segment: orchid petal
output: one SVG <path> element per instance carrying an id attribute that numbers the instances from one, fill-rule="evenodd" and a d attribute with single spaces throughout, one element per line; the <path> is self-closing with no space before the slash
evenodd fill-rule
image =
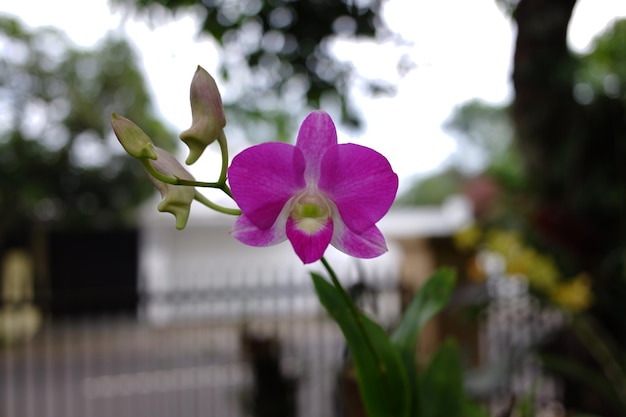
<path id="1" fill-rule="evenodd" d="M 320 168 L 322 159 L 327 150 L 337 144 L 337 135 L 335 126 L 332 120 L 328 114 L 322 111 L 314 111 L 308 115 L 302 124 L 299 131 L 296 143 L 296 147 L 301 150 L 306 160 L 306 166 L 305 177 L 308 184 L 315 184 L 320 176 Z"/>
<path id="2" fill-rule="evenodd" d="M 274 142 L 276 143 L 265 143 L 248 148 L 235 156 L 228 171 L 229 181 L 234 199 L 250 222 L 262 230 L 268 229 L 273 225 L 289 199 L 305 186 L 304 177 L 305 162 L 301 151 L 289 144 Z"/>
<path id="3" fill-rule="evenodd" d="M 335 230 L 331 245 L 337 249 L 349 255 L 359 258 L 367 259 L 374 258 L 383 254 L 388 251 L 384 237 L 380 231 L 376 226 L 372 226 L 368 229 L 361 233 L 356 233 L 349 229 L 341 221 L 335 221 Z"/>
<path id="4" fill-rule="evenodd" d="M 335 204 L 341 217 L 348 228 L 357 233 L 361 233 L 369 229 L 386 214 L 394 201 L 398 186 L 398 178 L 385 157 L 372 149 L 354 144 L 342 144 L 330 148 L 323 157 L 321 165 L 321 174 L 319 179 L 318 186 Z"/>
<path id="5" fill-rule="evenodd" d="M 329 217 L 322 228 L 313 233 L 308 233 L 297 226 L 297 222 L 290 217 L 287 219 L 286 228 L 286 234 L 293 247 L 294 251 L 299 256 L 303 263 L 308 264 L 317 261 L 322 257 L 332 238 L 333 232 L 333 219 Z"/>
<path id="6" fill-rule="evenodd" d="M 282 242 L 287 239 L 285 229 L 286 216 L 280 216 L 272 227 L 263 230 L 259 228 L 244 215 L 242 215 L 237 219 L 231 232 L 231 234 L 234 238 L 247 245 L 261 247 L 274 245 Z"/>

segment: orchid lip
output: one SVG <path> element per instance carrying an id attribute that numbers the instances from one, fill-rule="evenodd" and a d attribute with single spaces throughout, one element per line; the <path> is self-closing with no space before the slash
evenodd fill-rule
<path id="1" fill-rule="evenodd" d="M 314 234 L 324 228 L 332 212 L 328 199 L 319 193 L 319 191 L 307 190 L 294 197 L 290 213 L 290 216 L 296 224 L 299 230 L 310 235 Z"/>

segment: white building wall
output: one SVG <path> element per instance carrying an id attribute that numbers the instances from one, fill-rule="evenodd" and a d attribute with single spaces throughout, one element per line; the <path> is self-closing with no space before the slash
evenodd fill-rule
<path id="1" fill-rule="evenodd" d="M 156 211 L 156 203 L 147 204 L 143 212 L 140 231 L 139 268 L 140 291 L 144 296 L 142 315 L 152 323 L 165 323 L 182 319 L 213 317 L 240 319 L 261 314 L 316 314 L 320 309 L 310 283 L 309 270 L 326 275 L 320 263 L 304 266 L 296 255 L 288 241 L 275 246 L 262 248 L 246 246 L 228 235 L 234 222 L 234 217 L 213 212 L 197 204 L 193 206 L 188 225 L 184 230 L 175 230 L 173 215 Z M 378 224 L 388 240 L 389 252 L 375 259 L 366 260 L 354 259 L 332 248 L 325 255 L 346 287 L 355 282 L 360 275 L 364 281 L 380 289 L 396 288 L 403 255 L 401 248 L 395 243 L 394 238 L 447 235 L 468 222 L 469 207 L 463 201 L 456 199 L 441 207 L 400 210 L 393 210 Z"/>

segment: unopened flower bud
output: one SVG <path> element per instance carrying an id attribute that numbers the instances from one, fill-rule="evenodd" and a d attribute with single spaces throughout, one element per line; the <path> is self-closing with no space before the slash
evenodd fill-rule
<path id="1" fill-rule="evenodd" d="M 226 123 L 221 97 L 214 79 L 206 70 L 199 66 L 198 67 L 191 82 L 190 97 L 192 113 L 192 123 L 191 127 L 179 135 L 180 139 L 189 147 L 189 155 L 186 161 L 188 165 L 193 164 L 202 154 L 206 147 L 223 135 L 223 129 Z"/>
<path id="2" fill-rule="evenodd" d="M 186 226 L 188 220 L 191 204 L 194 199 L 195 192 L 195 188 L 191 186 L 175 185 L 165 183 L 151 176 L 149 177 L 161 195 L 163 199 L 158 206 L 158 211 L 172 213 L 176 219 L 176 228 L 180 230 Z M 194 177 L 181 165 L 175 157 L 168 152 L 160 148 L 154 147 L 157 157 L 155 161 L 151 163 L 154 168 L 161 173 L 167 176 L 192 181 L 194 181 Z"/>
<path id="3" fill-rule="evenodd" d="M 135 123 L 128 119 L 113 112 L 111 120 L 111 124 L 115 134 L 121 144 L 128 154 L 136 158 L 146 158 L 154 160 L 157 159 L 157 156 L 153 142 Z"/>

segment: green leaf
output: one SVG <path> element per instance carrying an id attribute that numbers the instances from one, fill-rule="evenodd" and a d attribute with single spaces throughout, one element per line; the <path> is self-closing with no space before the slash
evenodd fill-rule
<path id="1" fill-rule="evenodd" d="M 395 345 L 404 349 L 414 351 L 418 336 L 425 324 L 445 307 L 449 300 L 455 285 L 456 277 L 454 270 L 446 268 L 441 268 L 436 271 L 416 294 L 406 310 L 398 327 L 391 338 Z"/>
<path id="2" fill-rule="evenodd" d="M 457 346 L 455 342 L 451 340 L 447 340 L 439 349 L 433 358 L 422 376 L 420 383 L 420 397 L 422 400 L 419 404 L 419 417 L 438 417 L 442 416 L 451 417 L 460 417 L 465 405 L 465 398 L 463 388 L 463 379 L 461 362 Z"/>
<path id="3" fill-rule="evenodd" d="M 407 373 L 407 384 L 408 392 L 410 393 L 409 416 L 414 417 L 419 417 L 419 404 L 420 400 L 419 393 L 419 383 L 417 375 L 417 365 L 415 359 L 415 352 L 411 352 L 404 350 L 398 349 L 405 370 Z"/>
<path id="4" fill-rule="evenodd" d="M 398 353 L 382 328 L 359 311 L 356 317 L 353 313 L 357 309 L 350 299 L 342 295 L 340 290 L 316 273 L 311 273 L 314 285 L 320 301 L 332 318 L 336 321 L 344 335 L 354 361 L 361 397 L 369 417 L 408 417 L 409 403 L 409 395 L 406 372 Z"/>
<path id="5" fill-rule="evenodd" d="M 399 352 L 407 372 L 409 391 L 412 399 L 410 409 L 410 415 L 416 417 L 419 411 L 418 404 L 420 400 L 417 375 L 417 367 L 415 361 L 415 350 L 418 337 L 423 327 L 429 320 L 443 309 L 448 302 L 455 283 L 455 273 L 449 269 L 440 269 L 435 272 L 414 297 L 406 310 L 398 327 L 392 336 L 392 340 Z"/>

